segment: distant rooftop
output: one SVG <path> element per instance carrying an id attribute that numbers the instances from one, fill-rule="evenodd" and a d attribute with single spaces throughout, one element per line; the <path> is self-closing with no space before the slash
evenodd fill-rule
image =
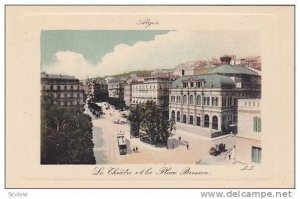
<path id="1" fill-rule="evenodd" d="M 226 76 L 217 74 L 199 74 L 201 75 L 197 75 L 183 76 L 172 83 L 172 88 L 179 88 L 183 86 L 183 82 L 186 81 L 192 80 L 195 81 L 205 81 L 204 89 L 205 88 L 234 88 L 235 86 L 235 82 L 230 78 Z"/>
<path id="2" fill-rule="evenodd" d="M 208 74 L 241 74 L 254 75 L 258 75 L 258 73 L 254 72 L 255 71 L 249 69 L 244 66 L 240 65 L 222 65 L 208 72 Z"/>
<path id="3" fill-rule="evenodd" d="M 56 74 L 48 74 L 44 72 L 41 73 L 41 78 L 44 79 L 57 79 L 72 80 L 79 80 L 73 76 L 66 75 Z"/>

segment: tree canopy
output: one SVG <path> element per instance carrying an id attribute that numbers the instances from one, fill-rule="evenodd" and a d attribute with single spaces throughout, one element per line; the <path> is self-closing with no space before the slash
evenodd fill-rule
<path id="1" fill-rule="evenodd" d="M 82 110 L 75 107 L 71 107 L 65 108 L 56 106 L 51 103 L 51 98 L 46 95 L 42 95 L 41 100 L 41 164 L 96 164 L 93 149 L 94 145 L 92 139 L 92 124 L 90 116 L 83 113 Z"/>

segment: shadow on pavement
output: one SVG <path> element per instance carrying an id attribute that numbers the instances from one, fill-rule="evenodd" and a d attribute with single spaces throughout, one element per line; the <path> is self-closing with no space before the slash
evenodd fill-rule
<path id="1" fill-rule="evenodd" d="M 168 149 L 171 149 L 176 148 L 180 146 L 186 146 L 187 142 L 188 141 L 183 141 L 182 139 L 180 143 L 179 140 L 176 138 L 169 138 L 168 141 Z"/>
<path id="2" fill-rule="evenodd" d="M 96 159 L 96 164 L 107 164 L 109 163 L 107 155 L 105 151 L 103 150 L 94 150 L 94 154 Z"/>
<path id="3" fill-rule="evenodd" d="M 99 148 L 103 147 L 106 143 L 106 142 L 103 138 L 103 133 L 101 128 L 97 127 L 93 127 L 93 136 L 94 148 Z"/>
<path id="4" fill-rule="evenodd" d="M 96 164 L 108 164 L 108 157 L 107 152 L 98 148 L 102 148 L 106 143 L 106 142 L 103 138 L 103 133 L 101 128 L 97 127 L 93 127 L 93 133 L 94 151 L 94 155 L 96 160 Z"/>
<path id="5" fill-rule="evenodd" d="M 127 154 L 132 154 L 133 153 L 131 145 L 129 140 L 127 139 L 125 139 L 127 147 Z"/>

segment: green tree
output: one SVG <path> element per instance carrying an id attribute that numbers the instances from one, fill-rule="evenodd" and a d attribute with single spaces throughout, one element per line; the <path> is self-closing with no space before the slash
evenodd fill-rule
<path id="1" fill-rule="evenodd" d="M 169 121 L 170 137 L 172 135 L 172 131 L 175 130 L 176 130 L 176 123 L 174 118 L 171 118 Z"/>
<path id="2" fill-rule="evenodd" d="M 146 139 L 140 139 L 143 141 L 148 142 L 151 144 L 162 144 L 167 145 L 167 141 L 171 134 L 171 132 L 174 127 L 175 123 L 168 120 L 168 113 L 160 108 L 158 108 L 155 102 L 150 100 L 145 103 L 130 108 L 130 112 L 128 118 L 130 122 L 131 134 L 135 136 L 139 135 L 140 129 L 145 132 Z"/>
<path id="3" fill-rule="evenodd" d="M 155 144 L 157 141 L 158 135 L 157 131 L 158 131 L 159 120 L 158 113 L 156 105 L 154 101 L 146 101 L 148 102 L 144 103 L 142 109 L 143 119 L 141 124 L 142 128 L 146 133 L 149 139 L 150 143 Z"/>
<path id="4" fill-rule="evenodd" d="M 95 164 L 95 159 L 93 151 L 94 145 L 92 139 L 92 125 L 91 118 L 83 113 L 80 109 L 73 107 L 64 108 L 53 105 L 51 97 L 44 93 L 41 98 L 41 164 Z"/>
<path id="5" fill-rule="evenodd" d="M 130 107 L 129 112 L 128 119 L 130 123 L 130 132 L 131 136 L 135 136 L 133 137 L 139 136 L 141 123 L 142 121 L 142 116 L 139 104 L 138 104 L 134 107 Z"/>

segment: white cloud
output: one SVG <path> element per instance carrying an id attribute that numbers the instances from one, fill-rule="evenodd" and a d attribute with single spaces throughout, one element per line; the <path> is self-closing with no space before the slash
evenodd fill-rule
<path id="1" fill-rule="evenodd" d="M 115 47 L 113 51 L 103 56 L 100 62 L 94 65 L 89 63 L 81 54 L 67 51 L 66 52 L 60 51 L 55 54 L 57 61 L 53 65 L 45 66 L 46 72 L 53 73 L 57 73 L 73 75 L 79 78 L 93 77 L 116 74 L 133 70 L 137 70 L 163 68 L 171 68 L 181 63 L 203 59 L 208 59 L 221 56 L 225 54 L 234 54 L 238 57 L 256 55 L 260 55 L 260 45 L 257 33 L 245 32 L 214 32 L 184 31 L 172 31 L 165 34 L 155 36 L 155 39 L 151 41 L 140 41 L 131 46 L 120 44 Z"/>

